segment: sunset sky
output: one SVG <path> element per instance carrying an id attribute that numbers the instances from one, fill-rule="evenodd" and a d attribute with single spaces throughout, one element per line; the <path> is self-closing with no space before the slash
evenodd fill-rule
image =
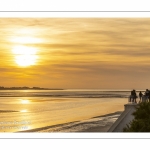
<path id="1" fill-rule="evenodd" d="M 150 82 L 150 18 L 105 18 L 28 18 L 18 18 L 14 19 L 10 18 L 1 18 L 0 21 L 0 86 L 30 86 L 28 87 L 36 86 L 52 88 L 86 88 L 90 89 L 94 88 L 103 89 L 143 89 L 150 88 L 149 84 Z"/>

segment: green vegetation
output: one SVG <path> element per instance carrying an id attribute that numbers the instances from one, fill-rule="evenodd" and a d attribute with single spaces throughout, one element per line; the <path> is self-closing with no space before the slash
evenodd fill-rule
<path id="1" fill-rule="evenodd" d="M 150 132 L 150 102 L 142 102 L 138 104 L 136 110 L 133 114 L 134 115 L 134 119 L 123 129 L 123 132 Z"/>

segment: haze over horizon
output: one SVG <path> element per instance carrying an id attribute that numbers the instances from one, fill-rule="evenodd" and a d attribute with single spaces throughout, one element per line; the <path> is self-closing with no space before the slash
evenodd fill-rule
<path id="1" fill-rule="evenodd" d="M 150 87 L 148 87 L 150 72 L 150 29 L 149 31 L 150 18 L 13 18 L 0 18 L 0 51 L 1 49 L 0 58 L 0 86 L 12 87 L 13 86 L 30 86 L 28 87 L 38 86 L 46 88 L 82 89 L 145 89 Z"/>

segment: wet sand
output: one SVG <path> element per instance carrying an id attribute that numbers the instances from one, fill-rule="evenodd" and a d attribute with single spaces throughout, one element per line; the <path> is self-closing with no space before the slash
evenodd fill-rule
<path id="1" fill-rule="evenodd" d="M 107 132 L 111 126 L 112 126 L 114 122 L 109 122 L 104 126 L 100 126 L 102 125 L 95 127 L 93 127 L 79 131 L 80 132 Z M 104 115 L 95 117 L 92 118 L 106 117 L 113 117 L 115 115 L 119 115 L 120 116 L 122 112 L 123 111 L 120 111 L 116 112 Z"/>
<path id="2" fill-rule="evenodd" d="M 120 115 L 121 115 L 122 111 L 117 111 L 119 112 L 116 112 L 104 115 L 94 117 L 87 120 L 78 121 L 72 122 L 61 124 L 60 124 L 38 128 L 30 130 L 20 131 L 21 132 L 29 132 L 27 133 L 34 132 L 57 132 L 55 133 L 60 132 L 65 133 L 70 132 L 68 133 L 76 132 L 80 132 L 78 133 L 85 132 L 107 132 L 109 129 Z"/>
<path id="3" fill-rule="evenodd" d="M 94 127 L 80 131 L 81 132 L 87 132 L 85 133 L 92 132 L 107 132 L 109 129 L 113 124 L 114 123 L 110 124 L 106 125 L 108 126 L 101 127 L 103 126 Z"/>

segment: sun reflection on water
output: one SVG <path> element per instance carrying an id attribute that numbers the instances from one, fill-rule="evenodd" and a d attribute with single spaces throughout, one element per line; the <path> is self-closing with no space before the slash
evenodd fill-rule
<path id="1" fill-rule="evenodd" d="M 29 104 L 31 102 L 27 99 L 21 99 L 21 103 L 24 104 Z"/>
<path id="2" fill-rule="evenodd" d="M 28 110 L 24 109 L 26 110 L 22 110 L 19 112 L 28 112 Z"/>

